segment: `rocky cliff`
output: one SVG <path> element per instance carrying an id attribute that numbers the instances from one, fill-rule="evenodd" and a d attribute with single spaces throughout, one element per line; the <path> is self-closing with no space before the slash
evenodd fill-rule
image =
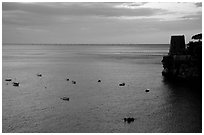
<path id="1" fill-rule="evenodd" d="M 162 71 L 162 75 L 166 78 L 175 80 L 179 80 L 192 81 L 202 80 L 202 34 L 196 34 L 191 38 L 195 40 L 188 43 L 186 47 L 185 42 L 185 40 L 183 35 L 181 36 L 172 36 L 171 38 L 171 42 L 170 46 L 169 53 L 168 55 L 163 57 L 162 62 L 164 70 Z"/>

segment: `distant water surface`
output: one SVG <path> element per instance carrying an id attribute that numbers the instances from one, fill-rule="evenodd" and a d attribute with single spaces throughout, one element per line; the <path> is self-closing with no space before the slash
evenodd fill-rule
<path id="1" fill-rule="evenodd" d="M 161 74 L 162 68 L 161 60 L 163 55 L 167 55 L 169 45 L 143 44 L 145 45 L 3 45 L 2 49 L 2 66 L 3 70 L 2 79 L 2 132 L 67 132 L 71 133 L 76 132 L 146 132 L 201 132 L 202 122 L 202 107 L 201 88 L 187 85 L 188 84 L 175 84 L 164 80 Z M 12 82 L 5 82 L 5 79 L 9 77 L 21 83 L 19 87 L 12 86 Z M 122 120 L 126 117 L 134 117 L 135 121 L 129 124 Z M 64 101 L 59 98 L 70 97 L 70 101 Z M 126 86 L 120 87 L 119 84 L 124 82 Z M 42 73 L 42 77 L 38 77 L 36 73 Z M 147 94 L 144 89 L 151 89 Z M 76 81 L 76 84 L 72 84 L 72 80 Z M 66 81 L 67 77 L 71 81 Z M 97 82 L 100 78 L 101 82 Z"/>

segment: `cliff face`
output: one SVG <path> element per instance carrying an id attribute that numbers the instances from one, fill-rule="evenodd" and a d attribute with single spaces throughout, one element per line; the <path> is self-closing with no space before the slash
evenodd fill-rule
<path id="1" fill-rule="evenodd" d="M 163 57 L 162 62 L 164 70 L 163 69 L 162 74 L 165 78 L 177 80 L 190 80 L 188 81 L 195 80 L 201 80 L 202 78 L 202 43 L 200 40 L 195 42 L 190 42 L 187 44 L 187 48 L 185 47 L 184 36 L 172 36 L 171 41 L 171 43 L 169 53 L 168 55 Z"/>

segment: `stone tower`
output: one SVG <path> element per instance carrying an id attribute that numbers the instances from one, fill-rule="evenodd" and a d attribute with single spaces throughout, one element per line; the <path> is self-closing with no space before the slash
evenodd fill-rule
<path id="1" fill-rule="evenodd" d="M 170 46 L 169 55 L 180 55 L 184 54 L 185 50 L 185 39 L 184 35 L 179 35 L 175 36 L 171 36 L 171 41 Z"/>

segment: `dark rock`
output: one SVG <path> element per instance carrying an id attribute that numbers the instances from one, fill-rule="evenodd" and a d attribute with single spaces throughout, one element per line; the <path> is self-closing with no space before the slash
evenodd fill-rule
<path id="1" fill-rule="evenodd" d="M 13 86 L 19 87 L 17 86 L 19 86 L 19 82 L 13 82 Z"/>
<path id="2" fill-rule="evenodd" d="M 101 82 L 101 80 L 98 80 L 98 82 Z"/>
<path id="3" fill-rule="evenodd" d="M 118 85 L 120 86 L 125 86 L 125 83 L 121 83 L 121 84 Z"/>
<path id="4" fill-rule="evenodd" d="M 127 117 L 129 118 L 124 118 L 124 122 L 127 122 L 128 124 L 132 122 L 134 122 L 135 118 L 131 117 Z"/>
<path id="5" fill-rule="evenodd" d="M 68 77 L 66 80 L 69 81 Z"/>
<path id="6" fill-rule="evenodd" d="M 67 97 L 61 97 L 63 98 L 59 98 L 65 101 L 69 101 L 69 98 Z"/>
<path id="7" fill-rule="evenodd" d="M 5 81 L 12 81 L 12 79 L 10 78 L 6 78 Z"/>

